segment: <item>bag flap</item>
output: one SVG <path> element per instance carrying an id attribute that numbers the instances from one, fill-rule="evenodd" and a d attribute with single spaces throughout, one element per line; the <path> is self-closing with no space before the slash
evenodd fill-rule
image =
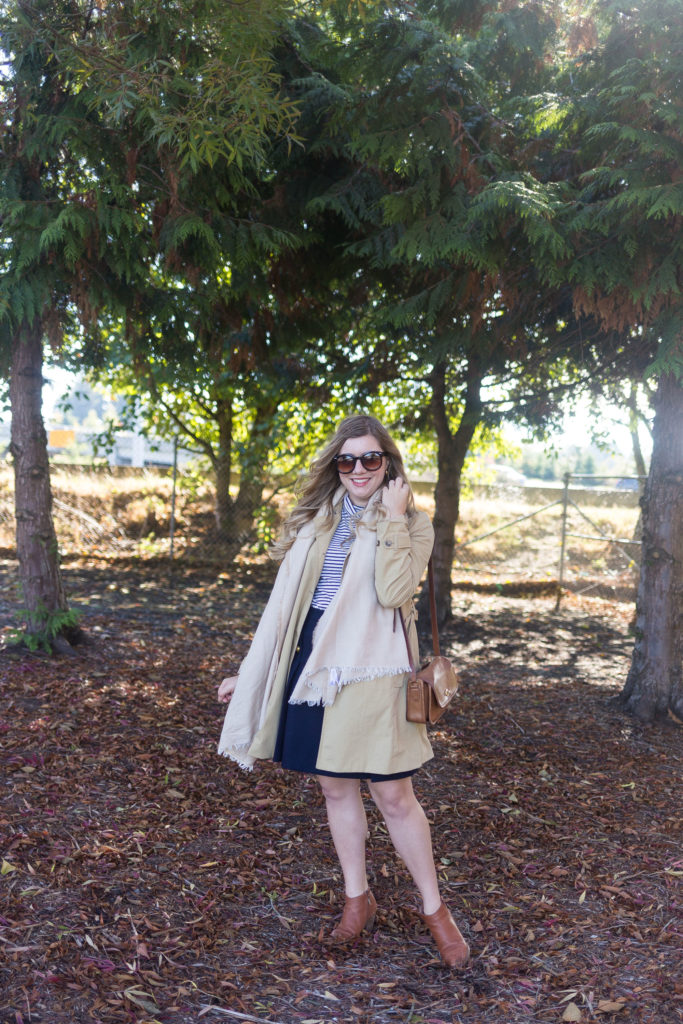
<path id="1" fill-rule="evenodd" d="M 432 690 L 435 699 L 440 707 L 446 707 L 457 693 L 459 685 L 459 681 L 455 670 L 450 660 L 443 656 L 439 656 L 432 659 L 429 664 L 418 672 L 417 676 L 429 684 Z"/>

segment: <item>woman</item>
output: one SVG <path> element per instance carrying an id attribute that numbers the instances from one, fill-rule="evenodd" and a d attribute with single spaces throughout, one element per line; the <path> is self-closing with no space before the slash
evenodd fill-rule
<path id="1" fill-rule="evenodd" d="M 432 551 L 433 531 L 427 514 L 416 510 L 399 449 L 376 418 L 358 414 L 345 419 L 320 455 L 313 463 L 299 502 L 285 523 L 273 556 L 283 558 L 271 595 L 238 676 L 222 680 L 218 699 L 229 703 L 218 751 L 248 768 L 259 758 L 273 759 L 288 769 L 316 774 L 325 799 L 330 829 L 344 879 L 346 899 L 341 919 L 332 932 L 332 940 L 344 943 L 372 927 L 377 907 L 367 881 L 365 855 L 367 824 L 359 783 L 365 779 L 397 851 L 411 873 L 423 901 L 423 917 L 446 964 L 456 968 L 468 962 L 469 949 L 440 896 L 427 819 L 414 794 L 411 775 L 433 755 L 424 726 L 405 721 L 406 682 L 410 664 L 399 616 L 404 618 L 415 664 L 418 658 L 412 599 Z"/>

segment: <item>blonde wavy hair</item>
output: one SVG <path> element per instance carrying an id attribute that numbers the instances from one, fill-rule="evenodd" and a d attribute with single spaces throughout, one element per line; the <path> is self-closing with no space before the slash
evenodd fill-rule
<path id="1" fill-rule="evenodd" d="M 279 538 L 271 548 L 270 555 L 274 560 L 281 560 L 293 544 L 300 529 L 322 510 L 331 519 L 334 513 L 333 498 L 340 485 L 339 473 L 333 460 L 348 440 L 370 434 L 376 439 L 378 448 L 388 456 L 385 481 L 401 477 L 408 483 L 401 453 L 385 427 L 373 416 L 360 414 L 347 417 L 339 425 L 335 433 L 312 463 L 308 473 L 301 484 L 299 501 L 284 522 Z M 408 503 L 407 513 L 410 517 L 415 514 L 414 498 L 411 490 Z M 383 506 L 378 507 L 378 516 L 387 515 Z"/>

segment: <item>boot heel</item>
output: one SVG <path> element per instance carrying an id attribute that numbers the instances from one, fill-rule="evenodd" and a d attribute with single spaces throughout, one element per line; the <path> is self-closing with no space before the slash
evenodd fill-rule
<path id="1" fill-rule="evenodd" d="M 363 930 L 370 933 L 374 930 L 376 919 L 376 912 L 374 912 L 370 918 L 369 918 L 364 926 Z"/>

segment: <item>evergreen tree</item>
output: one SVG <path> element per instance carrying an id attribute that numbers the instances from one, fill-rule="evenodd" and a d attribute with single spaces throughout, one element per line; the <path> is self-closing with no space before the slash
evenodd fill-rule
<path id="1" fill-rule="evenodd" d="M 640 373 L 657 380 L 651 464 L 642 504 L 642 556 L 637 601 L 636 639 L 630 672 L 621 699 L 626 708 L 645 720 L 670 714 L 683 720 L 683 303 L 680 295 L 683 266 L 683 186 L 679 178 L 683 154 L 683 109 L 680 102 L 680 84 L 683 77 L 683 22 L 679 4 L 668 0 L 650 0 L 633 9 L 607 4 L 611 27 L 602 46 L 583 57 L 574 80 L 583 90 L 570 106 L 567 143 L 575 157 L 561 213 L 570 248 L 565 258 L 549 268 L 551 278 L 560 275 L 572 281 L 576 309 L 594 314 L 606 328 L 621 332 L 623 340 L 615 365 L 625 379 Z"/>
<path id="2" fill-rule="evenodd" d="M 80 324 L 89 343 L 83 351 L 87 362 L 98 359 L 97 317 L 103 309 L 125 313 L 140 282 L 145 282 L 165 229 L 176 241 L 206 232 L 201 218 L 185 216 L 178 202 L 178 180 L 207 163 L 225 160 L 237 185 L 244 181 L 239 164 L 260 155 L 265 130 L 286 131 L 294 112 L 278 97 L 268 52 L 276 24 L 270 12 L 278 9 L 256 0 L 237 6 L 209 2 L 189 9 L 129 0 L 103 6 L 77 1 L 17 0 L 2 6 L 0 29 L 8 63 L 2 86 L 0 205 L 2 276 L 0 287 L 0 357 L 10 383 L 18 551 L 28 642 L 48 644 L 75 636 L 61 580 L 53 521 L 45 434 L 41 414 L 43 340 L 58 350 L 66 332 L 77 333 Z"/>
<path id="3" fill-rule="evenodd" d="M 243 161 L 243 183 L 238 189 L 230 180 L 230 166 L 223 159 L 178 178 L 177 201 L 185 216 L 203 224 L 201 232 L 160 239 L 161 265 L 150 264 L 146 285 L 127 312 L 126 319 L 104 318 L 99 328 L 105 350 L 102 362 L 91 372 L 129 396 L 129 418 L 166 437 L 178 436 L 184 444 L 204 454 L 211 464 L 216 487 L 216 521 L 219 535 L 234 555 L 252 532 L 267 480 L 288 470 L 291 483 L 309 455 L 317 431 L 303 429 L 294 443 L 290 421 L 303 425 L 302 409 L 315 421 L 315 406 L 328 408 L 335 389 L 348 375 L 349 350 L 342 342 L 358 319 L 368 282 L 354 279 L 355 262 L 347 253 L 348 231 L 342 217 L 332 211 L 313 208 L 316 198 L 349 171 L 349 160 L 327 128 L 337 94 L 327 66 L 311 64 L 322 50 L 320 29 L 313 23 L 299 22 L 286 26 L 273 56 L 283 97 L 297 107 L 297 146 L 272 136 L 264 163 Z M 238 494 L 232 498 L 229 483 L 236 467 L 240 481 Z"/>
<path id="4" fill-rule="evenodd" d="M 380 284 L 374 296 L 374 368 L 369 380 L 415 380 L 415 403 L 438 437 L 438 475 L 435 493 L 435 574 L 441 615 L 450 616 L 451 574 L 463 463 L 477 427 L 510 418 L 548 424 L 576 373 L 566 354 L 579 337 L 597 332 L 595 316 L 575 317 L 567 284 L 544 287 L 533 263 L 534 238 L 528 228 L 530 212 L 543 208 L 547 234 L 552 233 L 547 199 L 528 171 L 524 182 L 513 188 L 509 184 L 535 157 L 514 113 L 530 91 L 542 93 L 551 78 L 546 58 L 555 38 L 556 24 L 538 5 L 431 3 L 425 1 L 389 4 L 377 13 L 370 11 L 360 27 L 342 17 L 336 34 L 355 39 L 340 62 L 340 73 L 351 98 L 339 118 L 357 167 L 325 200 L 361 235 L 353 251 L 378 272 Z M 475 209 L 476 232 L 470 228 Z"/>

